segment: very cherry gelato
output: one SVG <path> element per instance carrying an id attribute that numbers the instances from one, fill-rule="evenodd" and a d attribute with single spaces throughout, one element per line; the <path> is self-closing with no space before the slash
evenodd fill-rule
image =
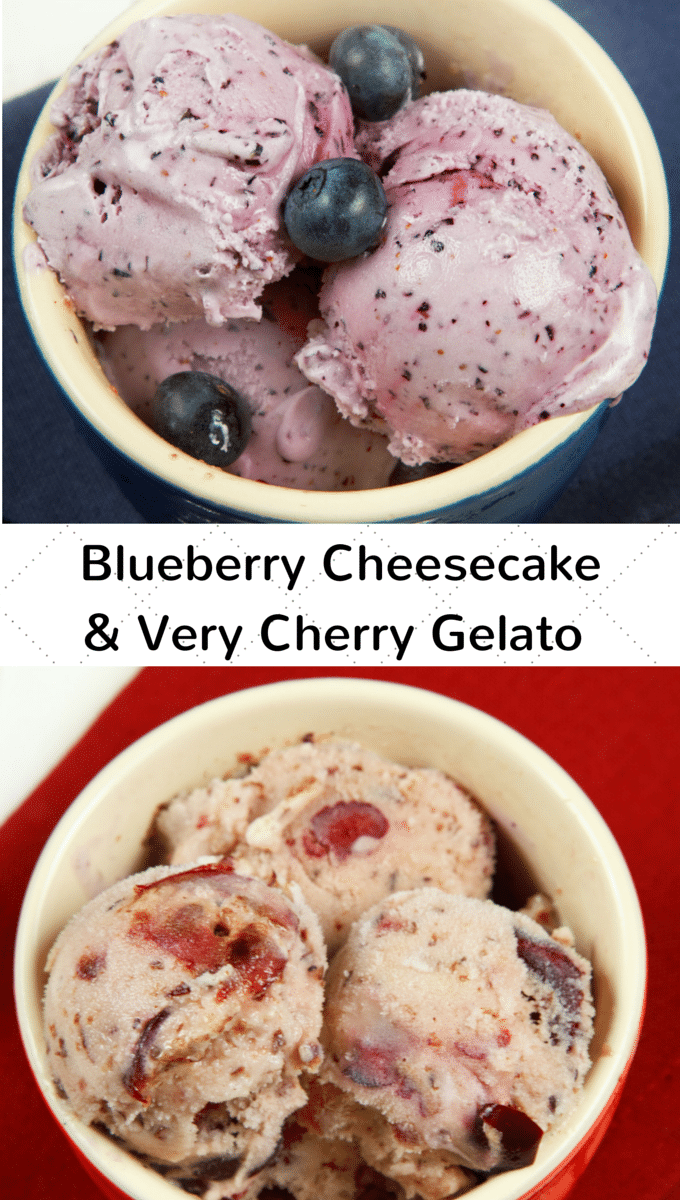
<path id="1" fill-rule="evenodd" d="M 590 1063 L 587 1050 L 592 1033 L 593 1008 L 590 993 L 590 964 L 572 949 L 558 943 L 530 918 L 487 901 L 448 894 L 434 887 L 392 894 L 357 920 L 328 972 L 324 1021 L 325 1058 L 320 1079 L 325 1084 L 312 1107 L 312 1124 L 333 1136 L 357 1139 L 364 1160 L 403 1186 L 406 1195 L 442 1200 L 470 1182 L 469 1171 L 492 1173 L 531 1162 L 543 1133 L 572 1110 Z"/>
<path id="2" fill-rule="evenodd" d="M 369 1200 L 392 1193 L 399 1200 L 446 1200 L 495 1173 L 532 1163 L 543 1134 L 572 1113 L 588 1070 L 593 1017 L 589 967 L 543 896 L 514 913 L 490 900 L 495 853 L 493 827 L 477 802 L 445 774 L 432 768 L 406 767 L 355 743 L 310 734 L 301 742 L 248 761 L 244 773 L 180 795 L 162 807 L 153 823 L 153 843 L 169 862 L 118 882 L 87 904 L 65 927 L 48 956 L 44 1017 L 48 1061 L 57 1094 L 79 1119 L 107 1135 L 179 1187 L 206 1200 L 270 1200 L 282 1190 L 296 1200 Z"/>
<path id="3" fill-rule="evenodd" d="M 330 952 L 342 943 L 352 922 L 372 903 L 393 891 L 430 884 L 467 895 L 485 898 L 490 892 L 495 860 L 495 840 L 491 824 L 476 802 L 443 772 L 429 768 L 406 768 L 354 743 L 334 740 L 312 740 L 268 754 L 242 779 L 220 780 L 175 800 L 158 814 L 157 829 L 166 842 L 170 862 L 181 863 L 202 855 L 227 854 L 264 879 L 275 880 L 282 888 L 294 881 L 319 917 Z"/>
<path id="4" fill-rule="evenodd" d="M 235 873 L 229 863 L 212 861 L 180 870 L 161 866 L 130 877 L 105 890 L 73 918 L 50 951 L 44 1014 L 49 1065 L 58 1091 L 81 1120 L 124 1142 L 134 1153 L 190 1191 L 206 1192 L 219 1180 L 218 1195 L 238 1193 L 275 1150 L 284 1119 L 306 1101 L 299 1080 L 303 1069 L 313 1073 L 321 1063 L 319 1038 L 326 956 L 316 918 L 301 899 Z"/>

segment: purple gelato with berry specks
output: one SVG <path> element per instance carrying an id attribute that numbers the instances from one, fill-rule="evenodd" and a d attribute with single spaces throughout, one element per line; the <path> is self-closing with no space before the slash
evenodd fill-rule
<path id="1" fill-rule="evenodd" d="M 620 394 L 636 379 L 646 360 L 654 322 L 657 293 L 651 275 L 632 244 L 624 219 L 602 172 L 582 146 L 546 112 L 497 95 L 463 90 L 433 94 L 406 106 L 390 120 L 362 127 L 355 142 L 363 159 L 382 176 L 389 206 L 385 237 L 373 254 L 328 268 L 320 295 L 322 322 L 310 328 L 310 339 L 297 358 L 304 375 L 332 393 L 342 413 L 357 425 L 389 433 L 391 451 L 405 463 L 470 461 L 542 419 L 581 411 Z"/>
<path id="2" fill-rule="evenodd" d="M 185 15 L 152 18 L 131 24 L 120 38 L 76 66 L 50 114 L 57 129 L 33 164 L 33 184 L 24 211 L 51 268 L 57 272 L 76 311 L 104 330 L 131 324 L 147 329 L 158 323 L 204 318 L 215 326 L 232 317 L 260 318 L 258 299 L 266 284 L 287 275 L 301 256 L 282 230 L 280 207 L 292 183 L 319 160 L 354 154 L 351 106 L 339 78 L 303 48 L 297 48 L 240 15 Z"/>

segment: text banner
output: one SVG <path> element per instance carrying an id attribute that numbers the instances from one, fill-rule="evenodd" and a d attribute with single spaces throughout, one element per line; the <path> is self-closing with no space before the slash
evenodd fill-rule
<path id="1" fill-rule="evenodd" d="M 5 610 L 2 659 L 5 664 L 146 664 L 409 665 L 677 665 L 680 659 L 676 596 L 678 532 L 675 526 L 311 526 L 112 526 L 72 526 L 4 528 Z"/>

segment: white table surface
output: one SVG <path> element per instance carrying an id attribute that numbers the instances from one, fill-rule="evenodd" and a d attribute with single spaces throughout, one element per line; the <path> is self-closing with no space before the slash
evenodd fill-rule
<path id="1" fill-rule="evenodd" d="M 0 671 L 0 815 L 0 824 L 10 814 L 64 756 L 112 699 L 137 672 L 137 668 L 121 667 L 2 667 Z"/>
<path id="2" fill-rule="evenodd" d="M 3 7 L 3 100 L 33 89 L 60 76 L 69 65 L 78 58 L 82 49 L 112 20 L 130 6 L 131 0 L 20 0 L 5 0 Z"/>
<path id="3" fill-rule="evenodd" d="M 111 700 L 137 672 L 135 668 L 4 668 L 0 669 L 0 744 L 3 769 L 0 773 L 0 822 L 5 820 L 81 736 Z M 3 99 L 8 99 L 57 78 L 78 55 L 84 46 L 109 22 L 130 6 L 130 0 L 36 0 L 29 4 L 8 0 L 3 6 Z"/>
<path id="4" fill-rule="evenodd" d="M 0 773 L 0 822 L 4 821 L 70 749 L 112 699 L 136 673 L 135 668 L 17 668 L 0 668 L 0 750 L 3 769 Z M 130 6 L 130 0 L 36 0 L 29 3 L 7 0 L 3 6 L 3 99 L 8 99 L 57 78 L 80 53 L 83 47 L 109 22 Z"/>

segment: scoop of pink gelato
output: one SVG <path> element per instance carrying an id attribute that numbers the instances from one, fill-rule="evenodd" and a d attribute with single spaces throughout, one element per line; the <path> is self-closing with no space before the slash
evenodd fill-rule
<path id="1" fill-rule="evenodd" d="M 256 300 L 267 282 L 286 275 L 300 256 L 281 225 L 280 206 L 292 182 L 320 159 L 355 155 L 350 104 L 339 78 L 302 48 L 296 48 L 241 16 L 185 16 L 153 18 L 130 25 L 121 37 L 76 67 L 51 113 L 57 130 L 33 165 L 34 185 L 25 205 L 25 218 L 35 230 L 48 262 L 58 274 L 78 312 L 102 329 L 130 323 L 145 329 L 158 322 L 186 320 L 200 316 L 217 325 L 229 317 L 260 317 Z"/>
<path id="2" fill-rule="evenodd" d="M 490 892 L 495 858 L 495 836 L 490 822 L 472 798 L 443 772 L 432 768 L 405 767 L 354 743 L 340 740 L 310 740 L 269 753 L 245 778 L 224 780 L 175 798 L 157 816 L 157 829 L 174 864 L 205 854 L 230 853 L 244 871 L 275 882 L 284 889 L 295 883 L 319 918 L 330 954 L 344 941 L 351 924 L 372 904 L 393 891 L 431 883 L 455 893 L 484 897 Z"/>
<path id="3" fill-rule="evenodd" d="M 332 393 L 341 411 L 355 424 L 389 432 L 391 451 L 409 465 L 431 460 L 461 463 L 475 458 L 540 420 L 581 410 L 617 396 L 635 380 L 646 360 L 655 317 L 656 293 L 651 275 L 633 246 L 618 206 L 595 160 L 548 113 L 497 95 L 462 90 L 430 95 L 405 107 L 392 120 L 360 130 L 356 145 L 367 162 L 381 174 L 390 206 L 385 236 L 374 253 L 328 268 L 320 296 L 322 320 L 297 358 L 304 375 Z"/>
<path id="4" fill-rule="evenodd" d="M 121 1142 L 137 1156 L 195 1194 L 204 1194 L 209 1180 L 223 1181 L 218 1195 L 240 1194 L 276 1148 L 285 1119 L 305 1102 L 300 1074 L 318 1070 L 325 953 L 317 921 L 304 902 L 235 872 L 229 863 L 212 861 L 178 870 L 159 866 L 117 882 L 85 906 L 63 930 L 49 954 L 44 1016 L 48 1062 L 57 1092 L 78 1118 Z"/>
<path id="5" fill-rule="evenodd" d="M 590 1064 L 588 1048 L 593 1026 L 589 963 L 574 950 L 552 938 L 531 919 L 490 902 L 425 888 L 392 894 L 357 920 L 329 970 L 324 1019 L 323 1103 L 312 1105 L 311 1114 L 327 1137 L 356 1137 L 365 1161 L 403 1186 L 407 1197 L 443 1200 L 464 1184 L 467 1170 L 494 1173 L 531 1163 L 543 1133 L 572 1112 Z"/>

